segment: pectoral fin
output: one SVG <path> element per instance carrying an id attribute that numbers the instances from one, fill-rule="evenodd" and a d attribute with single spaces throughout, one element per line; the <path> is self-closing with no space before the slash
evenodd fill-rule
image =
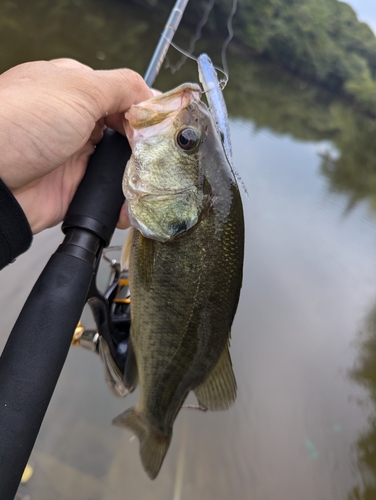
<path id="1" fill-rule="evenodd" d="M 211 411 L 223 410 L 227 409 L 232 405 L 236 398 L 236 391 L 237 389 L 235 377 L 233 371 L 228 344 L 223 351 L 217 364 L 206 380 L 194 390 L 194 392 L 198 400 L 199 405 Z"/>
<path id="2" fill-rule="evenodd" d="M 130 393 L 134 391 L 137 386 L 138 382 L 138 372 L 136 358 L 132 342 L 132 338 L 130 336 L 129 340 L 126 360 L 124 372 L 124 384 L 127 389 Z"/>
<path id="3" fill-rule="evenodd" d="M 126 396 L 129 392 L 127 388 L 123 382 L 122 374 L 113 359 L 111 355 L 110 350 L 106 341 L 101 335 L 99 341 L 99 353 L 103 362 L 104 369 L 105 375 L 105 379 L 110 389 L 116 396 L 121 397 Z"/>

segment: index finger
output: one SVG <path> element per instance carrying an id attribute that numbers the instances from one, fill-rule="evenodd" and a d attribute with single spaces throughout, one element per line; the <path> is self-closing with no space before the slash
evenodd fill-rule
<path id="1" fill-rule="evenodd" d="M 125 112 L 134 104 L 144 101 L 153 97 L 153 93 L 139 74 L 132 70 L 128 69 L 118 69 L 116 70 L 101 70 L 85 73 L 85 77 L 88 81 L 88 85 L 85 90 L 88 97 L 93 100 L 93 104 L 92 109 L 94 113 L 93 118 L 97 121 L 101 118 Z"/>
<path id="2" fill-rule="evenodd" d="M 75 60 L 67 58 L 55 59 L 49 62 L 60 69 L 79 71 L 80 77 L 85 77 L 85 83 L 83 88 L 88 97 L 95 100 L 94 115 L 93 117 L 96 122 L 104 117 L 106 125 L 116 130 L 124 135 L 124 112 L 128 110 L 132 104 L 136 104 L 152 97 L 158 92 L 148 87 L 140 75 L 134 71 L 129 69 L 101 70 L 95 70 Z M 90 83 L 88 87 L 87 83 L 88 79 Z"/>

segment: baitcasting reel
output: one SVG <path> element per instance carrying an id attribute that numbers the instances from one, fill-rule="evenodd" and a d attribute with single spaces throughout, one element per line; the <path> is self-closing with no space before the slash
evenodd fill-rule
<path id="1" fill-rule="evenodd" d="M 108 287 L 103 294 L 99 291 L 94 283 L 90 289 L 87 302 L 91 309 L 97 329 L 86 329 L 80 321 L 76 328 L 71 345 L 84 347 L 98 354 L 103 362 L 106 381 L 111 391 L 118 397 L 124 397 L 128 392 L 123 383 L 123 377 L 130 332 L 130 299 L 128 269 L 121 270 L 120 263 L 115 259 L 111 259 L 107 254 L 120 251 L 122 247 L 109 247 L 103 250 L 102 257 L 110 266 L 111 273 Z"/>

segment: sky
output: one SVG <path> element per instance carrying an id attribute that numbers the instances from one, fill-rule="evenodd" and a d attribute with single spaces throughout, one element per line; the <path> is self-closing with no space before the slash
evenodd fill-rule
<path id="1" fill-rule="evenodd" d="M 373 30 L 376 35 L 376 0 L 346 0 L 345 2 L 352 6 L 358 16 L 359 20 L 367 23 Z"/>

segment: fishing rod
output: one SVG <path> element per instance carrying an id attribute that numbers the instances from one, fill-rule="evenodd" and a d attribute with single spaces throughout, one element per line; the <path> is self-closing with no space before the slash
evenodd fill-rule
<path id="1" fill-rule="evenodd" d="M 0 500 L 14 500 L 24 470 L 33 448 L 48 406 L 67 356 L 73 335 L 86 301 L 91 296 L 100 301 L 95 283 L 96 275 L 103 249 L 108 246 L 115 228 L 124 199 L 121 187 L 124 168 L 132 152 L 126 138 L 108 128 L 90 160 L 88 167 L 69 208 L 62 227 L 65 237 L 62 243 L 51 257 L 33 288 L 12 330 L 0 359 Z M 188 0 L 177 0 L 170 15 L 148 68 L 145 78 L 149 86 L 153 84 L 173 36 L 179 24 Z M 99 321 L 106 323 L 106 309 L 98 307 Z"/>
<path id="2" fill-rule="evenodd" d="M 174 35 L 180 23 L 183 14 L 189 0 L 178 0 L 174 6 L 168 19 L 147 69 L 144 78 L 146 83 L 151 87 L 153 84 L 158 74 Z"/>

